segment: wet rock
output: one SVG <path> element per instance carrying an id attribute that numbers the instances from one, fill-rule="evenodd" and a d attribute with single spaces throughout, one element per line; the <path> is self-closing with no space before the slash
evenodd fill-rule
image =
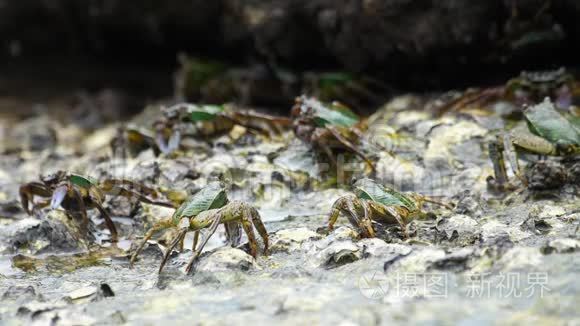
<path id="1" fill-rule="evenodd" d="M 452 148 L 476 137 L 482 137 L 487 134 L 487 130 L 474 123 L 469 121 L 462 120 L 450 125 L 442 125 L 432 130 L 429 139 L 429 143 L 427 149 L 424 154 L 425 165 L 428 170 L 447 170 L 456 167 L 466 160 L 468 156 L 473 155 L 473 153 L 466 153 L 465 157 L 460 155 L 454 156 L 451 150 Z"/>
<path id="2" fill-rule="evenodd" d="M 580 185 L 580 162 L 576 162 L 569 168 L 568 173 L 568 181 L 569 183 L 577 186 Z"/>
<path id="3" fill-rule="evenodd" d="M 32 325 L 53 325 L 57 324 L 70 325 L 88 325 L 93 324 L 97 321 L 95 318 L 83 313 L 69 309 L 67 309 L 67 304 L 61 301 L 54 303 L 37 303 L 35 302 L 26 304 L 18 309 L 17 314 L 20 318 Z"/>
<path id="4" fill-rule="evenodd" d="M 496 263 L 494 267 L 502 271 L 514 271 L 537 270 L 538 266 L 541 266 L 542 262 L 542 254 L 538 248 L 528 247 L 514 247 L 505 253 Z"/>
<path id="5" fill-rule="evenodd" d="M 523 227 L 537 234 L 547 234 L 551 232 L 557 232 L 566 228 L 569 226 L 563 220 L 563 215 L 565 217 L 566 211 L 563 207 L 546 204 L 544 205 L 534 205 L 530 210 L 528 218 L 523 224 Z"/>
<path id="6" fill-rule="evenodd" d="M 9 200 L 11 201 L 0 201 L 0 218 L 14 218 L 15 216 L 24 212 L 21 205 L 18 201 L 14 200 Z"/>
<path id="7" fill-rule="evenodd" d="M 575 239 L 565 238 L 560 238 L 562 239 L 557 239 L 549 241 L 548 243 L 541 248 L 541 252 L 545 254 L 560 253 L 571 253 L 580 250 L 580 241 Z"/>
<path id="8" fill-rule="evenodd" d="M 9 244 L 13 250 L 32 254 L 36 254 L 53 251 L 64 252 L 86 248 L 86 241 L 77 223 L 68 216 L 64 211 L 58 210 L 53 210 L 43 219 L 16 231 L 10 237 Z"/>
<path id="9" fill-rule="evenodd" d="M 443 219 L 437 224 L 436 228 L 439 232 L 443 232 L 445 236 L 444 240 L 454 243 L 457 245 L 462 246 L 470 245 L 479 239 L 479 223 L 468 216 L 457 214 L 449 217 L 450 218 Z"/>
<path id="10" fill-rule="evenodd" d="M 474 193 L 470 190 L 464 190 L 453 197 L 453 201 L 456 202 L 454 212 L 464 215 L 471 216 L 475 218 L 481 217 L 484 213 L 486 209 L 485 201 L 481 197 L 480 193 Z"/>
<path id="11" fill-rule="evenodd" d="M 396 189 L 400 189 L 403 191 L 420 191 L 417 188 L 425 178 L 427 173 L 424 168 L 412 162 L 388 155 L 384 155 L 376 164 L 377 173 L 377 177 L 384 182 L 393 185 Z"/>
<path id="12" fill-rule="evenodd" d="M 531 236 L 530 232 L 523 230 L 518 226 L 509 226 L 505 224 L 498 221 L 493 220 L 486 223 L 481 226 L 482 234 L 482 239 L 485 243 L 491 238 L 498 236 L 500 234 L 507 233 L 509 236 L 511 241 L 516 242 Z"/>
<path id="13" fill-rule="evenodd" d="M 479 224 L 470 217 L 466 215 L 457 214 L 450 217 L 446 219 L 444 219 L 438 224 L 437 229 L 446 231 L 449 237 L 453 231 L 464 232 L 473 232 Z"/>
<path id="14" fill-rule="evenodd" d="M 301 143 L 292 144 L 285 150 L 279 153 L 273 162 L 277 165 L 290 171 L 305 173 L 311 177 L 317 177 L 319 173 L 319 167 L 313 154 L 310 148 Z"/>
<path id="15" fill-rule="evenodd" d="M 409 254 L 396 262 L 396 265 L 391 266 L 391 272 L 408 273 L 422 273 L 426 272 L 431 264 L 436 261 L 444 258 L 446 255 L 445 251 L 441 249 L 427 248 L 423 248 L 419 250 L 414 250 Z"/>
<path id="16" fill-rule="evenodd" d="M 567 181 L 567 173 L 565 167 L 556 162 L 552 161 L 542 160 L 534 163 L 527 167 L 525 173 L 526 178 L 528 181 L 528 188 L 535 190 L 540 190 L 557 189 L 563 186 Z"/>
<path id="17" fill-rule="evenodd" d="M 399 255 L 404 256 L 408 254 L 412 251 L 411 247 L 406 245 L 389 243 L 377 238 L 370 238 L 368 239 L 362 239 L 356 243 L 361 250 L 364 258 L 373 257 L 388 257 L 396 255 L 399 256 Z"/>
<path id="18" fill-rule="evenodd" d="M 359 233 L 351 227 L 345 226 L 340 226 L 332 231 L 330 234 L 328 234 L 318 241 L 310 243 L 306 243 L 304 248 L 310 251 L 316 251 L 323 250 L 333 244 L 333 243 L 346 241 L 347 242 L 354 242 L 359 240 Z M 326 228 L 320 228 L 317 232 L 326 231 Z"/>
<path id="19" fill-rule="evenodd" d="M 270 250 L 272 253 L 277 252 L 284 252 L 288 253 L 300 250 L 302 243 L 311 240 L 317 240 L 321 238 L 321 235 L 309 229 L 305 228 L 294 228 L 290 229 L 284 229 L 277 232 L 271 237 L 271 241 Z"/>
<path id="20" fill-rule="evenodd" d="M 226 246 L 218 249 L 211 253 L 202 257 L 198 264 L 196 266 L 196 272 L 214 273 L 216 272 L 241 271 L 247 271 L 256 267 L 254 258 L 242 250 Z"/>
<path id="21" fill-rule="evenodd" d="M 530 211 L 529 215 L 533 218 L 544 219 L 554 218 L 562 216 L 566 214 L 566 210 L 561 206 L 547 205 L 535 205 Z"/>
<path id="22" fill-rule="evenodd" d="M 22 285 L 18 285 L 14 286 L 11 286 L 2 294 L 1 301 L 14 301 L 22 303 L 28 302 L 34 300 L 42 300 L 42 296 L 39 294 L 37 294 L 36 288 L 30 285 L 26 286 Z"/>
<path id="23" fill-rule="evenodd" d="M 350 240 L 354 240 L 358 239 L 359 235 L 359 233 L 354 229 L 348 226 L 340 226 L 332 231 L 325 239 L 326 240 L 331 242 L 338 241 Z"/>
<path id="24" fill-rule="evenodd" d="M 317 266 L 329 269 L 335 268 L 343 265 L 351 263 L 358 260 L 362 258 L 362 250 L 356 245 L 351 241 L 341 241 L 333 243 L 328 247 L 319 252 L 316 256 L 314 261 Z"/>
<path id="25" fill-rule="evenodd" d="M 460 272 L 464 271 L 468 269 L 468 263 L 474 254 L 475 250 L 472 248 L 463 248 L 445 255 L 444 257 L 433 261 L 429 267 L 438 270 L 444 270 L 456 272 Z"/>
<path id="26" fill-rule="evenodd" d="M 46 150 L 54 150 L 58 143 L 56 130 L 58 129 L 57 123 L 46 116 L 43 115 L 25 120 L 13 126 L 4 140 L 4 147 L 1 147 L 6 151 L 29 151 L 34 152 Z"/>
<path id="27" fill-rule="evenodd" d="M 84 304 L 90 302 L 94 302 L 99 301 L 106 297 L 110 297 L 114 296 L 114 293 L 108 284 L 102 283 L 101 285 L 96 285 L 80 288 L 70 292 L 63 298 L 65 301 L 77 304 Z"/>
<path id="28" fill-rule="evenodd" d="M 482 239 L 481 245 L 482 247 L 492 251 L 492 254 L 497 257 L 499 257 L 509 250 L 514 247 L 514 244 L 510 238 L 509 234 L 505 231 L 501 232 L 498 232 L 486 237 L 487 238 Z"/>

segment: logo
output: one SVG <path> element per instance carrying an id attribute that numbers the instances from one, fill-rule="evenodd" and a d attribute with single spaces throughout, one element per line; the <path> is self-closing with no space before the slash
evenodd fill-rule
<path id="1" fill-rule="evenodd" d="M 362 295 L 370 299 L 375 300 L 379 300 L 383 298 L 387 293 L 389 288 L 388 282 L 385 275 L 380 271 L 373 272 L 368 272 L 364 274 L 360 277 L 358 281 L 358 285 Z"/>

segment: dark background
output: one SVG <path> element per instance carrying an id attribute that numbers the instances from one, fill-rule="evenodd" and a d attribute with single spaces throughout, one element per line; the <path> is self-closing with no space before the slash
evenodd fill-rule
<path id="1" fill-rule="evenodd" d="M 78 90 L 96 91 L 103 88 L 121 89 L 135 98 L 154 98 L 172 95 L 172 74 L 177 69 L 176 54 L 183 51 L 191 55 L 219 60 L 238 67 L 261 63 L 298 72 L 306 70 L 336 70 L 363 73 L 378 78 L 392 87 L 393 92 L 416 91 L 434 91 L 500 83 L 524 70 L 552 69 L 563 65 L 573 70 L 579 54 L 580 34 L 580 0 L 441 0 L 193 0 L 155 1 L 89 0 L 2 0 L 0 4 L 0 96 L 26 98 L 32 101 L 44 101 L 52 95 Z M 11 106 L 0 101 L 0 110 L 9 110 Z"/>

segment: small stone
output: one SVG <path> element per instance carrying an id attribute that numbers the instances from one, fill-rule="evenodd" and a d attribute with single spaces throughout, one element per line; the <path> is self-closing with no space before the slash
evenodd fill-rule
<path id="1" fill-rule="evenodd" d="M 443 220 L 437 227 L 437 230 L 444 231 L 447 235 L 449 239 L 452 235 L 455 230 L 456 231 L 461 234 L 462 233 L 473 233 L 478 225 L 478 222 L 466 215 L 457 214 Z"/>
<path id="2" fill-rule="evenodd" d="M 542 255 L 538 248 L 524 247 L 514 247 L 508 251 L 498 260 L 494 266 L 498 266 L 502 271 L 531 270 L 537 270 L 538 266 L 542 266 Z"/>
<path id="3" fill-rule="evenodd" d="M 281 230 L 275 233 L 271 238 L 270 252 L 284 252 L 288 253 L 296 251 L 301 248 L 301 244 L 307 241 L 312 240 L 317 240 L 321 238 L 321 235 L 309 229 L 305 228 L 294 228 L 288 229 Z"/>
<path id="4" fill-rule="evenodd" d="M 557 239 L 549 241 L 546 245 L 541 248 L 542 253 L 546 254 L 557 253 L 571 253 L 576 251 L 580 249 L 580 241 L 575 239 L 561 238 L 562 239 Z"/>
<path id="5" fill-rule="evenodd" d="M 254 258 L 242 250 L 226 246 L 218 249 L 210 254 L 202 258 L 196 267 L 196 271 L 203 272 L 223 272 L 235 270 L 246 271 L 255 267 L 255 262 Z"/>
<path id="6" fill-rule="evenodd" d="M 77 289 L 70 292 L 63 298 L 66 301 L 77 304 L 83 304 L 89 302 L 93 302 L 101 300 L 106 297 L 110 297 L 115 296 L 109 285 L 105 283 L 101 283 L 103 284 L 89 286 Z"/>
<path id="7" fill-rule="evenodd" d="M 461 214 L 477 217 L 482 216 L 485 211 L 485 206 L 482 206 L 484 202 L 479 194 L 475 194 L 470 190 L 464 190 L 452 198 L 456 201 L 455 209 L 454 212 Z"/>
<path id="8" fill-rule="evenodd" d="M 531 209 L 530 214 L 531 215 L 540 219 L 552 218 L 562 216 L 566 214 L 566 210 L 563 207 L 550 205 L 538 205 Z"/>
<path id="9" fill-rule="evenodd" d="M 85 239 L 76 221 L 71 218 L 63 210 L 53 210 L 42 220 L 31 226 L 19 230 L 11 237 L 10 242 L 11 247 L 20 251 L 24 250 L 29 253 L 33 254 L 37 254 L 50 251 L 68 251 L 82 249 L 86 247 Z"/>
<path id="10" fill-rule="evenodd" d="M 508 233 L 509 237 L 512 242 L 516 242 L 531 236 L 531 232 L 523 231 L 520 226 L 515 227 L 511 227 L 503 223 L 493 220 L 488 222 L 481 227 L 482 233 L 482 239 L 485 243 L 490 239 L 495 237 L 503 233 Z"/>
<path id="11" fill-rule="evenodd" d="M 341 226 L 341 227 L 336 228 L 332 233 L 328 235 L 327 239 L 329 239 L 333 241 L 354 240 L 358 239 L 359 235 L 359 233 L 352 228 L 350 227 L 345 226 Z"/>
<path id="12" fill-rule="evenodd" d="M 446 255 L 444 250 L 441 249 L 423 248 L 419 250 L 415 250 L 402 259 L 399 260 L 400 263 L 397 266 L 396 271 L 400 273 L 423 273 L 428 271 L 429 266 L 434 262 L 444 258 Z"/>
<path id="13" fill-rule="evenodd" d="M 529 188 L 535 190 L 542 190 L 557 189 L 563 186 L 567 181 L 567 173 L 565 167 L 556 162 L 550 161 L 539 161 L 530 165 L 525 172 Z"/>
<path id="14" fill-rule="evenodd" d="M 30 286 L 26 286 L 10 286 L 3 294 L 1 298 L 2 301 L 8 301 L 29 302 L 39 298 L 39 295 L 37 295 L 36 290 L 33 286 L 29 285 Z"/>
<path id="15" fill-rule="evenodd" d="M 377 238 L 369 238 L 367 239 L 363 239 L 357 242 L 357 244 L 363 253 L 363 258 L 372 257 L 378 257 L 394 255 L 405 255 L 409 254 L 412 250 L 410 246 L 403 245 L 399 244 L 391 244 Z"/>
<path id="16" fill-rule="evenodd" d="M 455 272 L 459 272 L 464 271 L 468 268 L 467 264 L 469 260 L 474 254 L 474 248 L 463 248 L 456 251 L 452 252 L 437 260 L 433 261 L 430 267 L 440 270 L 449 270 Z"/>
<path id="17" fill-rule="evenodd" d="M 358 260 L 362 258 L 362 252 L 357 245 L 356 245 L 351 241 L 342 241 L 340 242 L 336 242 L 332 244 L 328 247 L 320 252 L 316 256 L 316 261 L 318 266 L 326 268 L 333 268 L 341 266 Z"/>

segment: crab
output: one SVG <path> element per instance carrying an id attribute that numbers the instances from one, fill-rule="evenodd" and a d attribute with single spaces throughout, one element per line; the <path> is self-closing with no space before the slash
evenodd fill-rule
<path id="1" fill-rule="evenodd" d="M 264 243 L 264 254 L 268 253 L 268 233 L 257 210 L 247 203 L 240 201 L 229 202 L 224 185 L 218 182 L 213 182 L 208 185 L 186 200 L 174 213 L 171 218 L 158 222 L 149 229 L 131 258 L 130 263 L 132 265 L 148 240 L 157 232 L 169 229 L 177 230 L 177 235 L 170 243 L 159 267 L 160 274 L 171 253 L 179 244 L 182 249 L 185 236 L 187 232 L 194 231 L 194 240 L 192 248 L 194 253 L 186 268 L 186 273 L 190 272 L 209 239 L 216 231 L 219 224 L 224 224 L 228 243 L 234 247 L 239 245 L 241 238 L 241 230 L 243 229 L 248 237 L 249 249 L 251 255 L 256 259 L 258 251 L 258 245 L 253 227 L 257 230 Z M 209 227 L 209 231 L 202 240 L 198 248 L 199 231 Z"/>
<path id="2" fill-rule="evenodd" d="M 532 72 L 522 71 L 518 77 L 510 79 L 505 85 L 482 89 L 475 89 L 469 90 L 464 94 L 456 99 L 445 104 L 438 110 L 442 113 L 449 111 L 457 111 L 474 104 L 485 106 L 493 101 L 502 100 L 512 103 L 517 106 L 529 105 L 537 103 L 548 97 L 556 103 L 556 107 L 561 110 L 567 110 L 571 107 L 573 99 L 580 94 L 580 88 L 573 76 L 562 67 L 556 70 L 540 71 L 536 71 Z"/>
<path id="3" fill-rule="evenodd" d="M 490 176 L 487 181 L 490 188 L 500 190 L 512 190 L 517 187 L 509 181 L 506 171 L 504 152 L 506 153 L 514 174 L 527 186 L 527 181 L 521 172 L 518 160 L 518 152 L 523 152 L 545 156 L 572 157 L 580 154 L 580 121 L 575 117 L 567 118 L 558 112 L 548 97 L 541 103 L 525 108 L 523 112 L 526 124 L 520 124 L 508 132 L 497 135 L 496 140 L 489 143 L 489 153 L 494 169 L 495 177 Z"/>
<path id="4" fill-rule="evenodd" d="M 80 212 L 82 218 L 81 227 L 84 232 L 88 232 L 88 224 L 87 209 L 96 208 L 102 216 L 111 234 L 111 241 L 117 242 L 118 234 L 112 219 L 104 208 L 103 203 L 106 195 L 124 196 L 128 198 L 133 197 L 145 203 L 167 207 L 175 207 L 172 203 L 163 200 L 156 190 L 129 180 L 119 179 L 108 179 L 100 182 L 88 177 L 62 171 L 58 171 L 52 174 L 41 176 L 39 181 L 26 183 L 20 186 L 19 191 L 22 206 L 28 215 L 32 215 L 35 210 L 48 206 L 55 209 L 62 205 L 68 212 L 76 211 Z M 34 196 L 49 198 L 49 199 L 34 203 Z"/>
<path id="5" fill-rule="evenodd" d="M 160 150 L 165 153 L 170 153 L 178 149 L 181 138 L 182 132 L 186 125 L 199 124 L 203 125 L 197 130 L 203 133 L 210 134 L 230 130 L 233 125 L 240 125 L 258 132 L 270 135 L 281 133 L 284 128 L 290 126 L 291 122 L 288 118 L 269 115 L 253 111 L 246 111 L 238 110 L 230 105 L 198 105 L 183 103 L 162 109 L 162 117 L 153 123 L 156 131 L 155 141 Z"/>
<path id="6" fill-rule="evenodd" d="M 363 159 L 371 170 L 375 170 L 374 164 L 370 160 L 358 147 L 358 145 L 363 137 L 363 131 L 364 127 L 358 116 L 352 112 L 349 108 L 338 102 L 326 103 L 321 102 L 314 98 L 303 95 L 295 99 L 295 104 L 292 109 L 291 114 L 293 121 L 294 132 L 296 137 L 318 149 L 322 150 L 326 154 L 333 165 L 336 166 L 337 162 L 333 150 L 336 149 L 345 150 L 353 153 Z"/>
<path id="7" fill-rule="evenodd" d="M 422 207 L 425 202 L 436 204 L 444 207 L 448 209 L 454 208 L 448 204 L 441 202 L 429 197 L 413 192 L 402 193 L 394 189 L 380 184 L 367 178 L 357 180 L 354 184 L 354 193 L 343 196 L 337 199 L 332 206 L 328 223 L 328 229 L 333 231 L 334 225 L 341 214 L 346 215 L 352 225 L 360 230 L 361 237 L 366 238 L 373 238 L 376 233 L 372 223 L 378 223 L 386 225 L 398 224 L 404 233 L 405 238 L 409 237 L 407 229 L 407 223 L 413 219 L 426 216 L 426 213 L 422 211 Z"/>
<path id="8" fill-rule="evenodd" d="M 119 127 L 117 131 L 117 135 L 111 140 L 110 144 L 114 157 L 119 157 L 123 158 L 136 156 L 140 152 L 151 147 L 156 157 L 162 152 L 155 141 L 155 133 L 151 130 L 131 124 L 130 125 Z"/>

